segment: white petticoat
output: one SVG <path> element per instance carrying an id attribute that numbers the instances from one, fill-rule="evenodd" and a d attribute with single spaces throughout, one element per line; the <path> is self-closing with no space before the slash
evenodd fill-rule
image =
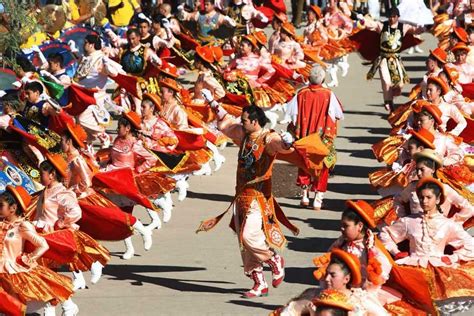
<path id="1" fill-rule="evenodd" d="M 398 7 L 400 14 L 400 22 L 405 23 L 416 25 L 427 25 L 434 24 L 432 12 L 425 5 L 423 0 L 402 0 Z"/>

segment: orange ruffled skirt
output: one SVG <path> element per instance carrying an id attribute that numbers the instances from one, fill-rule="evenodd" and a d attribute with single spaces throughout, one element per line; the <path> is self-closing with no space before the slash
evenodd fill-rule
<path id="1" fill-rule="evenodd" d="M 12 274 L 4 273 L 0 274 L 0 286 L 10 295 L 17 298 L 24 303 L 31 301 L 50 302 L 50 301 L 61 302 L 66 300 L 73 294 L 73 286 L 70 278 L 59 274 L 45 267 L 39 265 L 27 272 L 24 272 Z"/>

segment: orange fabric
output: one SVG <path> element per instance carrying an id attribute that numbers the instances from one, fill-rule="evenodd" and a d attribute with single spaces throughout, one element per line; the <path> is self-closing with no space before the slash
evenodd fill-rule
<path id="1" fill-rule="evenodd" d="M 392 185 L 397 184 L 403 187 L 407 187 L 408 183 L 407 175 L 402 172 L 396 172 L 388 168 L 383 168 L 369 174 L 369 180 L 372 186 L 376 188 L 383 187 L 383 188 L 388 187 Z"/>
<path id="2" fill-rule="evenodd" d="M 56 273 L 47 268 L 40 266 L 38 266 L 26 272 L 12 274 L 4 273 L 0 274 L 0 286 L 9 294 L 18 298 L 23 303 L 30 301 L 40 301 L 44 302 L 55 301 L 64 301 L 72 295 L 72 283 L 70 278 Z"/>
<path id="3" fill-rule="evenodd" d="M 372 150 L 375 156 L 379 162 L 384 162 L 390 165 L 398 159 L 399 153 L 399 148 L 403 145 L 405 141 L 402 135 L 392 136 L 388 137 L 377 143 L 372 146 Z"/>
<path id="4" fill-rule="evenodd" d="M 93 263 L 97 261 L 101 263 L 104 267 L 110 259 L 110 255 L 108 250 L 91 237 L 85 233 L 80 231 L 74 231 L 74 235 L 77 247 L 78 247 L 78 255 L 74 261 L 70 265 L 70 271 L 89 271 Z"/>

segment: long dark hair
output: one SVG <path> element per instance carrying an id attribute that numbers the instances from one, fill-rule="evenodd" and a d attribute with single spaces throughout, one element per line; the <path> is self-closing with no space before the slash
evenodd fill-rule
<path id="1" fill-rule="evenodd" d="M 434 195 L 438 198 L 441 198 L 442 190 L 442 188 L 435 183 L 431 182 L 426 182 L 416 189 L 416 192 L 419 197 L 422 191 L 426 189 L 428 189 L 432 191 Z M 436 207 L 438 211 L 438 212 L 443 213 L 443 212 L 441 209 L 440 204 L 437 204 Z"/>

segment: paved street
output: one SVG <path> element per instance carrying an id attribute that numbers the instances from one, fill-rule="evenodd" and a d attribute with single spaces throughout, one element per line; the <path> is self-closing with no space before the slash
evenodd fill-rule
<path id="1" fill-rule="evenodd" d="M 312 275 L 313 268 L 311 258 L 326 250 L 338 234 L 339 220 L 345 199 L 376 199 L 377 197 L 368 184 L 367 173 L 380 166 L 372 156 L 370 146 L 388 134 L 388 124 L 384 119 L 387 113 L 381 105 L 382 99 L 379 80 L 368 82 L 364 78 L 369 67 L 362 66 L 360 58 L 355 54 L 350 55 L 351 68 L 347 77 L 340 79 L 340 86 L 334 90 L 345 108 L 345 119 L 340 126 L 337 142 L 338 160 L 335 176 L 331 180 L 323 211 L 302 210 L 298 206 L 299 200 L 293 197 L 278 199 L 286 213 L 301 230 L 300 236 L 294 237 L 287 230 L 288 246 L 283 253 L 287 264 L 285 282 L 277 289 L 270 288 L 269 297 L 250 300 L 241 298 L 241 293 L 252 285 L 252 281 L 244 276 L 236 237 L 228 227 L 229 215 L 212 232 L 194 234 L 201 220 L 214 216 L 225 210 L 234 193 L 237 147 L 227 147 L 223 153 L 227 160 L 221 170 L 211 176 L 191 178 L 188 198 L 183 202 L 176 201 L 171 222 L 156 230 L 153 237 L 154 245 L 149 252 L 144 252 L 141 238 L 135 235 L 134 240 L 137 256 L 126 262 L 119 257 L 125 249 L 122 243 L 105 243 L 113 255 L 111 262 L 104 270 L 104 275 L 99 283 L 77 293 L 74 298 L 81 310 L 81 315 L 266 315 L 272 310 L 316 283 Z M 422 55 L 403 56 L 412 81 L 418 81 L 424 70 L 424 60 L 429 48 L 435 47 L 435 42 L 431 36 L 423 35 L 427 40 L 422 46 L 426 53 Z M 150 220 L 142 209 L 136 215 L 146 223 Z M 294 179 L 288 179 L 288 186 L 294 185 Z M 270 279 L 270 271 L 265 274 Z"/>

